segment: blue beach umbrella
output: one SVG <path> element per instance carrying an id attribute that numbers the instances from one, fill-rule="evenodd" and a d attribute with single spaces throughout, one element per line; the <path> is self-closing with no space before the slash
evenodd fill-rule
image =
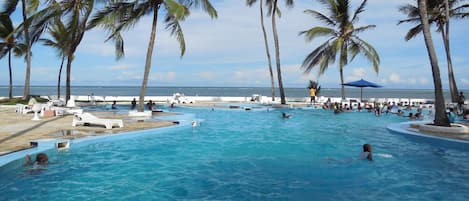
<path id="1" fill-rule="evenodd" d="M 362 100 L 362 95 L 363 89 L 364 87 L 368 87 L 379 88 L 383 86 L 361 79 L 356 81 L 344 83 L 343 85 L 347 86 L 360 87 L 361 91 L 360 100 Z"/>

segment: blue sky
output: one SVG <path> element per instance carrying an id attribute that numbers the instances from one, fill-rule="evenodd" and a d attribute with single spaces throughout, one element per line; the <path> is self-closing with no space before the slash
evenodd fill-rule
<path id="1" fill-rule="evenodd" d="M 259 18 L 258 6 L 247 7 L 244 0 L 212 0 L 219 14 L 218 19 L 211 19 L 204 13 L 194 10 L 186 21 L 182 23 L 187 49 L 184 57 L 180 59 L 179 48 L 176 38 L 170 37 L 160 20 L 158 29 L 149 86 L 271 86 Z M 408 42 L 403 39 L 411 25 L 407 24 L 397 26 L 397 21 L 406 17 L 397 11 L 398 5 L 414 1 L 408 0 L 380 1 L 373 0 L 368 2 L 365 12 L 361 14 L 358 25 L 374 24 L 378 27 L 359 35 L 377 49 L 381 59 L 380 72 L 376 74 L 369 63 L 360 56 L 346 66 L 344 72 L 346 82 L 362 78 L 382 84 L 387 88 L 433 88 L 431 69 L 422 36 L 417 37 Z M 135 26 L 133 30 L 124 33 L 126 57 L 118 61 L 115 60 L 113 43 L 104 43 L 105 33 L 101 30 L 93 30 L 86 33 L 84 39 L 78 49 L 72 68 L 72 85 L 141 85 L 151 22 L 148 16 Z M 280 50 L 284 87 L 305 87 L 309 79 L 318 80 L 323 87 L 338 88 L 340 83 L 337 64 L 330 66 L 328 71 L 318 78 L 316 70 L 306 75 L 302 73 L 300 66 L 306 55 L 326 39 L 321 38 L 308 43 L 298 33 L 309 28 L 323 24 L 302 12 L 306 9 L 324 11 L 321 5 L 313 0 L 296 0 L 294 8 L 288 9 L 281 2 L 282 18 L 278 20 L 278 31 L 280 38 Z M 466 34 L 469 33 L 468 19 L 451 22 L 451 44 L 454 70 L 458 87 L 462 89 L 469 89 L 469 60 L 467 56 L 469 39 Z M 31 80 L 33 85 L 55 85 L 60 61 L 53 49 L 35 43 L 33 50 L 32 71 Z M 446 60 L 440 34 L 433 31 L 433 38 L 438 56 L 444 88 L 448 88 Z M 14 85 L 23 85 L 25 63 L 22 58 L 13 58 Z M 8 76 L 7 59 L 1 59 L 0 67 L 0 85 L 8 85 Z M 271 33 L 270 18 L 266 18 L 266 22 L 274 67 L 274 47 Z M 14 23 L 20 22 L 19 14 L 15 14 Z M 361 1 L 353 0 L 354 6 Z"/>

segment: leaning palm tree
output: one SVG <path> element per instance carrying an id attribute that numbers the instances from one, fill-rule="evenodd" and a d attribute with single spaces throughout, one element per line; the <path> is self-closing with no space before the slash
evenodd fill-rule
<path id="1" fill-rule="evenodd" d="M 434 124 L 437 126 L 450 126 L 449 120 L 445 113 L 445 104 L 444 100 L 439 68 L 436 53 L 433 44 L 432 38 L 429 25 L 429 19 L 428 15 L 427 10 L 426 0 L 418 0 L 418 4 L 419 12 L 425 43 L 430 61 L 431 65 L 435 91 L 435 117 Z"/>
<path id="2" fill-rule="evenodd" d="M 56 17 L 53 26 L 48 27 L 48 31 L 51 37 L 52 38 L 48 38 L 40 39 L 43 43 L 44 45 L 49 46 L 55 49 L 56 49 L 58 55 L 61 59 L 61 63 L 59 69 L 57 87 L 57 96 L 59 100 L 60 98 L 60 94 L 61 76 L 64 63 L 67 56 L 69 47 L 70 39 L 71 34 L 67 28 L 63 23 L 59 17 Z"/>
<path id="3" fill-rule="evenodd" d="M 467 14 L 466 10 L 469 6 L 469 4 L 457 5 L 462 0 L 436 0 L 434 1 L 427 1 L 427 11 L 430 24 L 435 24 L 438 32 L 440 32 L 443 42 L 445 50 L 447 63 L 448 72 L 448 76 L 449 86 L 451 94 L 451 98 L 453 102 L 457 102 L 458 98 L 458 91 L 454 75 L 452 62 L 450 50 L 449 35 L 449 17 L 457 19 L 462 18 Z M 422 32 L 423 26 L 420 19 L 418 6 L 410 4 L 406 4 L 399 7 L 399 11 L 407 15 L 407 19 L 398 21 L 398 24 L 405 23 L 413 23 L 417 25 L 413 27 L 408 31 L 405 37 L 407 41 L 413 38 Z"/>
<path id="4" fill-rule="evenodd" d="M 260 18 L 261 26 L 263 34 L 265 48 L 268 62 L 270 78 L 271 78 L 271 87 L 272 101 L 276 100 L 275 99 L 275 84 L 272 66 L 271 57 L 268 42 L 267 35 L 264 23 L 264 17 L 263 4 L 263 0 L 259 0 L 260 14 Z M 248 0 L 245 2 L 249 5 L 247 6 L 251 6 L 258 0 Z"/>
<path id="5" fill-rule="evenodd" d="M 319 20 L 330 27 L 316 27 L 300 32 L 300 35 L 305 35 L 307 41 L 311 41 L 317 37 L 324 36 L 329 37 L 326 41 L 307 55 L 302 65 L 305 73 L 310 73 L 315 66 L 319 66 L 319 75 L 321 75 L 326 71 L 330 64 L 335 63 L 336 57 L 339 56 L 339 67 L 341 86 L 341 93 L 342 99 L 345 99 L 343 68 L 359 54 L 363 54 L 367 60 L 373 64 L 374 70 L 378 74 L 380 60 L 377 52 L 372 45 L 360 38 L 357 34 L 376 26 L 374 25 L 361 26 L 356 28 L 354 25 L 358 20 L 358 15 L 363 12 L 366 5 L 367 0 L 363 0 L 362 2 L 352 15 L 350 15 L 350 5 L 348 0 L 317 0 L 325 5 L 330 13 L 329 16 L 314 10 L 305 10 L 304 12 Z"/>
<path id="6" fill-rule="evenodd" d="M 178 2 L 174 0 L 135 0 L 133 1 L 117 0 L 109 3 L 109 5 L 104 9 L 97 12 L 90 23 L 90 27 L 100 26 L 110 31 L 110 35 L 108 39 L 113 39 L 119 44 L 119 48 L 123 48 L 123 40 L 119 33 L 123 30 L 128 29 L 134 25 L 145 16 L 152 15 L 153 19 L 151 26 L 150 38 L 147 50 L 145 68 L 140 93 L 138 109 L 139 112 L 143 112 L 144 108 L 144 99 L 151 67 L 151 59 L 154 47 L 156 34 L 158 16 L 160 12 L 165 13 L 165 20 L 166 28 L 171 31 L 171 35 L 176 36 L 180 46 L 181 52 L 181 56 L 183 56 L 185 52 L 185 42 L 183 33 L 179 22 L 185 19 L 189 14 L 189 7 L 202 7 L 212 18 L 217 17 L 217 12 L 208 0 L 182 0 Z"/>
<path id="7" fill-rule="evenodd" d="M 279 10 L 278 7 L 278 0 L 270 0 L 272 3 L 267 4 L 271 6 L 271 9 L 269 9 L 269 12 L 271 12 L 272 20 L 272 26 L 274 42 L 275 46 L 275 50 L 277 73 L 279 89 L 281 101 L 281 104 L 286 104 L 285 94 L 283 84 L 281 71 L 280 56 L 280 51 L 278 35 L 276 23 L 276 19 L 275 15 L 280 16 Z M 293 0 L 285 0 L 287 6 L 293 6 L 294 3 Z"/>

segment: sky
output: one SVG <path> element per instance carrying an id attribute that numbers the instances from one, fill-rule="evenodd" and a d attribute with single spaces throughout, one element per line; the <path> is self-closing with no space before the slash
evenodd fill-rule
<path id="1" fill-rule="evenodd" d="M 270 78 L 260 22 L 259 6 L 247 7 L 244 0 L 211 0 L 218 12 L 218 19 L 212 19 L 205 13 L 199 10 L 192 10 L 190 15 L 182 24 L 187 48 L 185 55 L 181 58 L 179 46 L 176 39 L 170 36 L 160 18 L 156 38 L 155 50 L 153 54 L 149 86 L 191 86 L 270 87 Z M 414 25 L 406 24 L 397 26 L 397 22 L 407 16 L 398 11 L 398 6 L 407 3 L 413 3 L 413 0 L 369 0 L 356 26 L 361 26 L 373 24 L 377 27 L 358 35 L 373 45 L 380 55 L 379 73 L 375 73 L 372 66 L 365 58 L 358 56 L 344 68 L 344 81 L 353 81 L 361 78 L 381 84 L 386 88 L 407 89 L 433 89 L 433 81 L 430 64 L 422 35 L 408 41 L 404 40 L 405 33 Z M 106 31 L 97 29 L 86 32 L 84 38 L 77 51 L 72 67 L 72 86 L 94 85 L 101 86 L 139 86 L 142 79 L 151 26 L 151 16 L 143 18 L 133 29 L 124 32 L 125 48 L 125 58 L 116 61 L 113 43 L 104 41 L 106 37 Z M 332 64 L 326 72 L 319 77 L 316 70 L 304 75 L 301 65 L 305 57 L 327 38 L 318 38 L 308 43 L 298 32 L 317 26 L 324 26 L 319 21 L 304 13 L 305 8 L 327 13 L 324 7 L 315 0 L 296 0 L 293 8 L 286 8 L 283 1 L 279 4 L 283 15 L 276 21 L 279 37 L 281 67 L 284 87 L 306 87 L 309 80 L 317 80 L 322 87 L 333 88 L 340 87 L 338 64 Z M 454 71 L 458 88 L 469 89 L 469 60 L 468 54 L 469 36 L 469 19 L 451 21 L 450 36 Z M 60 61 L 55 50 L 38 43 L 33 46 L 31 82 L 33 86 L 56 85 Z M 431 32 L 437 53 L 443 88 L 448 89 L 448 81 L 446 59 L 440 33 Z M 26 65 L 23 58 L 13 58 L 13 85 L 23 85 Z M 265 19 L 273 65 L 275 69 L 275 52 L 270 17 Z M 6 58 L 0 60 L 0 85 L 8 85 L 8 64 Z M 14 24 L 19 24 L 21 19 L 18 8 L 13 17 Z M 351 0 L 353 11 L 361 1 Z"/>

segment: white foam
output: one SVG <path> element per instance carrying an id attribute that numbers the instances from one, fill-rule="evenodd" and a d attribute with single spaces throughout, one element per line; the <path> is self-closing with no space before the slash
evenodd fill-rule
<path id="1" fill-rule="evenodd" d="M 394 157 L 390 154 L 378 153 L 375 155 L 385 158 L 392 158 Z"/>

